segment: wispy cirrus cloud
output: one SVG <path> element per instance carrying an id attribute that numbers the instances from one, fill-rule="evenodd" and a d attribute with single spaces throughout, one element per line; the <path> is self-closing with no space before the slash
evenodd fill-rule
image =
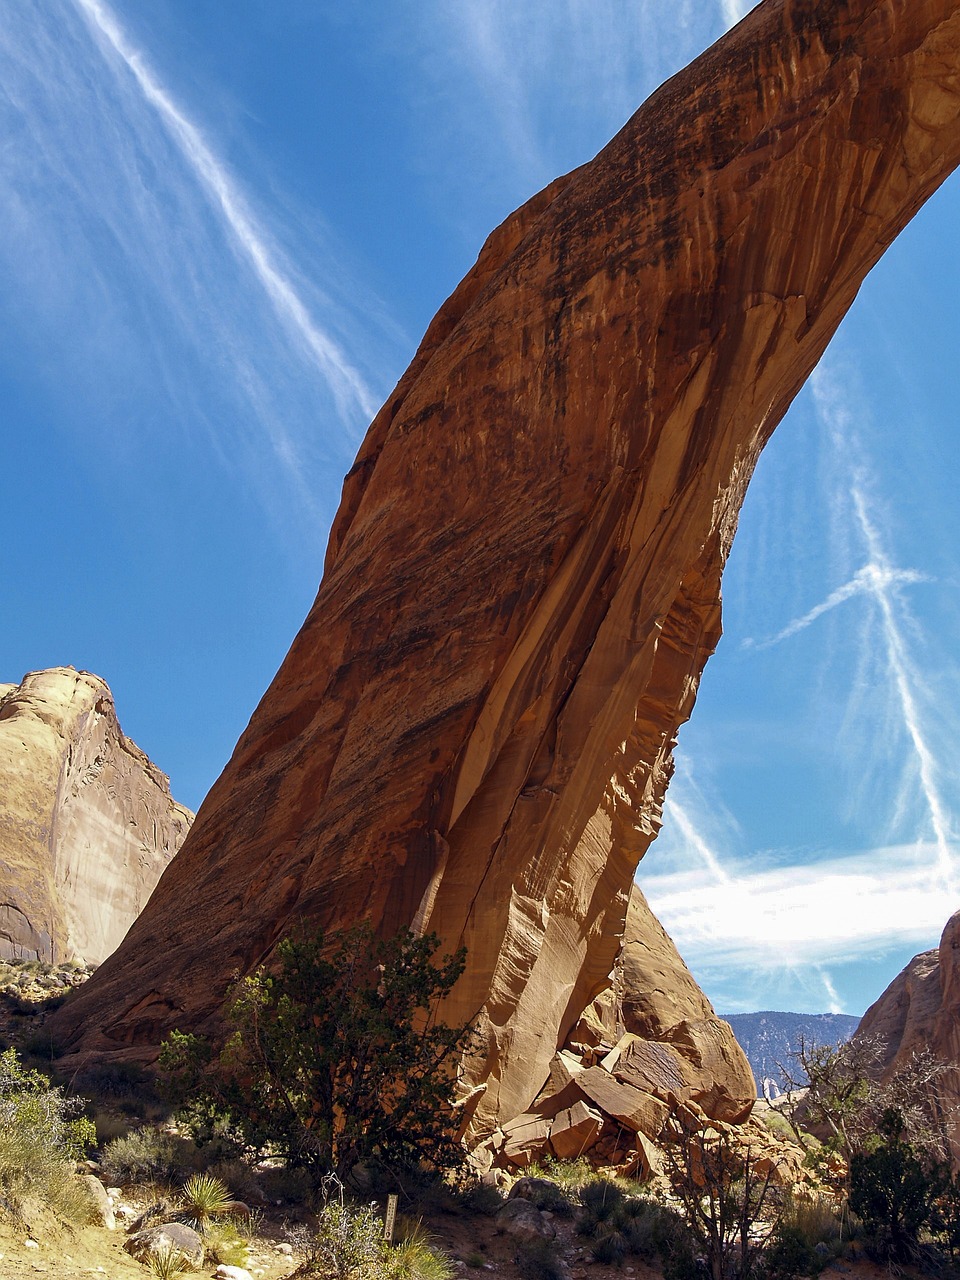
<path id="1" fill-rule="evenodd" d="M 368 418 L 375 412 L 379 402 L 337 341 L 317 324 L 253 214 L 238 185 L 195 124 L 187 116 L 160 81 L 143 52 L 132 43 L 104 0 L 73 0 L 96 34 L 129 72 L 148 104 L 154 108 L 197 180 L 207 192 L 282 321 L 313 357 L 322 376 L 330 383 L 342 412 L 348 415 L 355 407 Z"/>
<path id="2" fill-rule="evenodd" d="M 661 850 L 655 846 L 638 875 L 646 894 L 701 982 L 729 1010 L 796 1001 L 839 1011 L 859 982 L 858 967 L 877 955 L 892 957 L 887 982 L 910 954 L 933 945 L 947 917 L 960 903 L 960 854 L 955 817 L 958 777 L 952 762 L 956 728 L 951 704 L 954 676 L 937 664 L 923 623 L 912 607 L 919 587 L 932 597 L 942 585 L 922 567 L 903 567 L 894 556 L 891 504 L 882 502 L 863 435 L 872 424 L 869 398 L 840 354 L 826 358 L 812 379 L 804 463 L 810 469 L 795 517 L 788 521 L 783 506 L 763 514 L 759 563 L 785 599 L 827 575 L 842 583 L 765 638 L 740 641 L 741 662 L 760 661 L 771 679 L 797 688 L 788 713 L 796 716 L 805 697 L 833 709 L 808 723 L 789 720 L 781 737 L 777 716 L 756 705 L 757 722 L 740 719 L 730 733 L 770 743 L 781 755 L 767 762 L 762 749 L 747 753 L 758 791 L 744 811 L 716 788 L 734 776 L 722 768 L 707 792 L 691 783 L 702 762 L 681 752 L 665 813 Z M 733 805 L 739 824 L 716 823 L 718 796 Z M 789 548 L 782 574 L 770 552 Z M 775 810 L 759 822 L 752 808 Z M 706 756 L 702 768 L 714 773 L 717 762 Z M 741 781 L 735 788 L 742 804 L 747 788 Z M 715 729 L 710 743 L 727 749 Z M 799 487 L 795 462 L 789 485 Z"/>
<path id="3" fill-rule="evenodd" d="M 92 451 L 102 446 L 113 464 L 173 440 L 194 447 L 193 467 L 226 469 L 234 483 L 287 522 L 314 529 L 329 517 L 318 494 L 333 493 L 396 366 L 396 337 L 370 318 L 383 310 L 346 272 L 317 218 L 311 214 L 310 235 L 275 207 L 265 215 L 238 173 L 219 155 L 214 141 L 180 101 L 105 0 L 53 0 L 41 6 L 9 0 L 0 29 L 0 208 L 6 231 L 0 250 L 0 271 L 13 331 L 25 348 L 19 364 L 56 367 L 48 385 L 61 431 L 75 419 Z"/>
<path id="4" fill-rule="evenodd" d="M 452 113 L 463 116 L 461 133 L 475 135 L 477 148 L 492 173 L 507 186 L 504 161 L 529 191 L 541 186 L 561 172 L 589 159 L 616 132 L 660 83 L 689 62 L 721 32 L 716 16 L 689 0 L 667 5 L 663 0 L 644 0 L 627 7 L 614 0 L 566 0 L 561 5 L 542 0 L 518 5 L 505 0 L 465 0 L 453 6 L 433 0 L 424 67 Z M 448 78 L 449 67 L 457 68 L 457 76 Z M 556 126 L 559 118 L 566 120 L 562 131 Z M 571 128 L 571 103 L 575 109 Z"/>
<path id="5" fill-rule="evenodd" d="M 945 904 L 931 869 L 933 846 L 928 842 L 820 858 L 803 864 L 762 866 L 752 859 L 727 864 L 728 875 L 724 881 L 704 877 L 694 868 L 643 879 L 644 892 L 690 964 L 769 974 L 787 966 L 810 966 L 823 977 L 825 966 L 842 963 L 897 946 L 922 947 L 938 936 L 946 919 Z"/>

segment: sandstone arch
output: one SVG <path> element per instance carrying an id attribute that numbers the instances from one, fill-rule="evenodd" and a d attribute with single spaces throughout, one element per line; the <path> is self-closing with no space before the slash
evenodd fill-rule
<path id="1" fill-rule="evenodd" d="M 414 920 L 468 946 L 471 965 L 452 1014 L 480 1013 L 487 1053 L 472 1064 L 478 1132 L 527 1108 L 558 1043 L 607 978 L 617 949 L 632 872 L 658 827 L 676 729 L 691 712 L 700 673 L 720 634 L 720 575 L 757 455 L 825 348 L 871 265 L 960 160 L 960 0 L 766 0 L 730 34 L 656 92 L 595 160 L 552 184 L 492 233 L 475 267 L 434 319 L 411 366 L 375 421 L 346 481 L 316 603 L 175 862 L 126 941 L 56 1024 L 73 1049 L 150 1054 L 171 1025 L 200 1025 L 213 1015 L 231 971 L 256 965 L 296 919 L 327 926 L 364 914 L 386 930 Z"/>

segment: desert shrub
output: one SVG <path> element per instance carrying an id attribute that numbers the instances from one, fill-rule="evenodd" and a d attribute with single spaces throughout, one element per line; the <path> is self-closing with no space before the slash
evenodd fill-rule
<path id="1" fill-rule="evenodd" d="M 629 1254 L 651 1263 L 657 1258 L 665 1260 L 674 1252 L 677 1239 L 689 1234 L 679 1215 L 674 1211 L 646 1196 L 627 1195 L 618 1184 L 608 1179 L 596 1178 L 579 1189 L 579 1198 L 582 1206 L 576 1229 L 579 1235 L 592 1239 L 591 1253 L 595 1261 L 609 1265 L 619 1265 Z"/>
<path id="2" fill-rule="evenodd" d="M 622 1190 L 609 1180 L 601 1178 L 595 1178 L 579 1188 L 578 1196 L 582 1209 L 577 1228 L 579 1235 L 595 1235 L 599 1226 L 611 1220 L 626 1199 Z"/>
<path id="3" fill-rule="evenodd" d="M 768 1241 L 763 1258 L 763 1272 L 772 1280 L 791 1280 L 791 1277 L 817 1276 L 829 1262 L 838 1256 L 841 1250 L 841 1229 L 840 1222 L 829 1201 L 821 1196 L 806 1197 L 788 1196 L 784 1203 L 781 1215 Z"/>
<path id="4" fill-rule="evenodd" d="M 530 1240 L 519 1244 L 515 1258 L 516 1271 L 522 1280 L 565 1280 L 566 1271 L 554 1242 L 545 1240 Z"/>
<path id="5" fill-rule="evenodd" d="M 470 1034 L 467 1027 L 450 1027 L 434 1019 L 436 1003 L 449 992 L 464 968 L 463 952 L 432 964 L 440 942 L 434 935 L 418 938 L 405 929 L 389 941 L 377 939 L 367 925 L 325 939 L 287 938 L 278 945 L 276 972 L 262 968 L 235 986 L 228 1011 L 236 1030 L 219 1056 L 201 1038 L 176 1032 L 168 1038 L 161 1061 L 185 1107 L 184 1116 L 199 1142 L 206 1139 L 215 1123 L 245 1151 L 279 1151 L 292 1166 L 307 1168 L 317 1186 L 331 1170 L 346 1178 L 360 1165 L 377 1165 L 395 1174 L 425 1165 L 435 1169 L 459 1167 L 463 1160 L 453 1103 L 453 1067 Z"/>
<path id="6" fill-rule="evenodd" d="M 541 1160 L 531 1165 L 526 1171 L 529 1176 L 550 1180 L 565 1189 L 575 1191 L 585 1184 L 596 1179 L 596 1172 L 587 1159 L 583 1156 L 570 1160 L 564 1160 L 548 1155 Z"/>
<path id="7" fill-rule="evenodd" d="M 208 1263 L 238 1267 L 246 1269 L 248 1262 L 248 1242 L 237 1230 L 235 1224 L 228 1222 L 212 1222 L 204 1236 L 204 1256 Z"/>
<path id="8" fill-rule="evenodd" d="M 380 1263 L 384 1280 L 450 1280 L 454 1273 L 454 1268 L 436 1240 L 421 1222 L 417 1221 L 404 1227 L 399 1240 L 392 1246 L 385 1243 L 381 1246 Z"/>
<path id="9" fill-rule="evenodd" d="M 505 1202 L 504 1198 L 499 1189 L 479 1182 L 474 1182 L 461 1191 L 461 1201 L 468 1212 L 489 1216 L 495 1215 Z"/>
<path id="10" fill-rule="evenodd" d="M 560 1218 L 570 1219 L 574 1216 L 576 1202 L 571 1189 L 564 1188 L 548 1178 L 527 1178 L 523 1190 L 523 1198 L 540 1210 L 550 1212 Z M 520 1189 L 515 1188 L 513 1194 L 520 1194 Z"/>
<path id="11" fill-rule="evenodd" d="M 679 1117 L 675 1119 L 674 1141 L 664 1148 L 673 1192 L 681 1205 L 688 1227 L 703 1257 L 712 1280 L 747 1280 L 758 1270 L 766 1240 L 778 1217 L 771 1195 L 772 1167 L 760 1174 L 749 1146 L 740 1144 L 727 1133 L 705 1122 L 695 1126 L 684 1126 Z"/>
<path id="12" fill-rule="evenodd" d="M 851 1159 L 849 1207 L 862 1220 L 870 1254 L 880 1261 L 898 1263 L 915 1261 L 919 1257 L 921 1233 L 934 1220 L 936 1203 L 950 1183 L 942 1166 L 918 1157 L 911 1145 L 903 1139 L 904 1122 L 900 1112 L 888 1108 L 881 1121 L 881 1138 L 872 1149 L 855 1153 Z"/>
<path id="13" fill-rule="evenodd" d="M 960 1175 L 956 1174 L 948 1177 L 945 1173 L 942 1185 L 933 1202 L 930 1224 L 932 1233 L 938 1242 L 950 1255 L 951 1259 L 955 1260 L 960 1249 Z"/>
<path id="14" fill-rule="evenodd" d="M 100 1153 L 100 1177 L 110 1183 L 122 1186 L 151 1183 L 171 1183 L 183 1180 L 190 1172 L 194 1157 L 193 1145 L 183 1139 L 149 1126 L 145 1126 L 109 1141 Z"/>
<path id="15" fill-rule="evenodd" d="M 91 1211 L 90 1199 L 83 1185 L 74 1177 L 74 1166 L 94 1138 L 93 1123 L 78 1114 L 82 1104 L 77 1100 L 68 1098 L 43 1075 L 22 1065 L 13 1049 L 9 1049 L 0 1056 L 0 1197 L 16 1214 L 26 1200 L 32 1198 L 46 1204 L 63 1218 L 74 1221 L 86 1220 Z"/>
<path id="16" fill-rule="evenodd" d="M 323 1207 L 318 1217 L 315 1231 L 309 1244 L 305 1270 L 326 1280 L 347 1280 L 355 1274 L 373 1277 L 378 1274 L 383 1248 L 383 1222 L 371 1206 L 354 1206 L 344 1199 L 342 1193 L 331 1197 Z"/>

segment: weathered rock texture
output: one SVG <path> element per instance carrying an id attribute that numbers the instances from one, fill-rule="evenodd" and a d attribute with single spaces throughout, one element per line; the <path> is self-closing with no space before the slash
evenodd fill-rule
<path id="1" fill-rule="evenodd" d="M 171 799 L 167 777 L 120 731 L 109 687 L 95 675 L 66 668 L 29 673 L 20 685 L 0 685 L 0 956 L 99 962 L 114 950 L 147 901 L 159 877 L 187 833 L 194 815 Z"/>
<path id="2" fill-rule="evenodd" d="M 56 1030 L 78 1049 L 149 1055 L 171 1025 L 200 1025 L 213 1014 L 232 970 L 254 967 L 298 920 L 324 929 L 365 915 L 386 933 L 412 921 L 468 948 L 469 969 L 451 999 L 448 1017 L 478 1016 L 485 1047 L 468 1065 L 478 1135 L 527 1110 L 546 1079 L 553 1055 L 612 972 L 634 869 L 657 830 L 676 730 L 691 711 L 701 670 L 720 633 L 719 577 L 757 455 L 829 341 L 870 266 L 960 159 L 960 0 L 768 0 L 691 66 L 660 88 L 595 160 L 548 186 L 493 232 L 473 269 L 437 315 L 409 369 L 377 417 L 346 480 L 315 605 L 201 812 L 185 848 L 115 957 L 59 1016 Z"/>
<path id="3" fill-rule="evenodd" d="M 687 1118 L 739 1124 L 750 1114 L 757 1095 L 750 1067 L 728 1024 L 718 1018 L 636 885 L 630 893 L 623 940 L 610 985 L 584 1012 L 551 1063 L 548 1081 L 528 1112 L 510 1119 L 484 1143 L 493 1160 L 521 1167 L 548 1154 L 565 1157 L 594 1152 L 606 1164 L 616 1164 L 648 1174 L 658 1168 L 657 1142 L 667 1118 L 681 1106 Z"/>
<path id="4" fill-rule="evenodd" d="M 882 1049 L 879 1065 L 882 1081 L 908 1068 L 914 1054 L 928 1049 L 950 1067 L 936 1082 L 930 1098 L 931 1112 L 939 1122 L 949 1145 L 954 1166 L 960 1170 L 960 1131 L 956 1125 L 960 1116 L 960 911 L 947 922 L 937 949 L 917 955 L 866 1012 L 854 1036 L 854 1040 L 873 1039 Z"/>

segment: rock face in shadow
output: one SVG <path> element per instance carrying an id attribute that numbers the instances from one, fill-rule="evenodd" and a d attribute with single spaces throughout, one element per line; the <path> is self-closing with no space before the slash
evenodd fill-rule
<path id="1" fill-rule="evenodd" d="M 231 973 L 258 965 L 293 925 L 326 930 L 365 916 L 386 934 L 411 923 L 468 948 L 468 970 L 450 999 L 447 1020 L 477 1018 L 482 1046 L 466 1065 L 475 1137 L 528 1110 L 572 1028 L 608 981 L 620 944 L 633 871 L 658 829 L 677 728 L 690 715 L 701 671 L 720 634 L 720 576 L 757 456 L 826 346 L 869 268 L 960 159 L 960 0 L 768 0 L 691 66 L 661 87 L 593 161 L 545 188 L 491 234 L 474 268 L 435 317 L 410 367 L 375 420 L 345 483 L 316 602 L 169 873 L 116 955 L 57 1017 L 54 1031 L 78 1053 L 108 1052 L 149 1059 L 169 1028 L 210 1026 Z"/>
<path id="2" fill-rule="evenodd" d="M 930 1098 L 931 1113 L 936 1117 L 947 1139 L 954 1167 L 960 1170 L 960 1136 L 956 1124 L 960 1111 L 960 911 L 947 921 L 938 948 L 916 956 L 894 980 L 876 1002 L 866 1011 L 853 1039 L 873 1039 L 880 1048 L 879 1068 L 882 1081 L 908 1068 L 912 1057 L 920 1051 L 928 1050 L 950 1066 L 936 1082 Z"/>
<path id="3" fill-rule="evenodd" d="M 96 676 L 67 667 L 29 673 L 20 685 L 0 685 L 0 956 L 60 961 L 74 959 L 97 964 L 114 950 L 147 901 L 160 876 L 188 832 L 193 815 L 170 797 L 168 779 L 120 729 L 109 687 Z"/>

